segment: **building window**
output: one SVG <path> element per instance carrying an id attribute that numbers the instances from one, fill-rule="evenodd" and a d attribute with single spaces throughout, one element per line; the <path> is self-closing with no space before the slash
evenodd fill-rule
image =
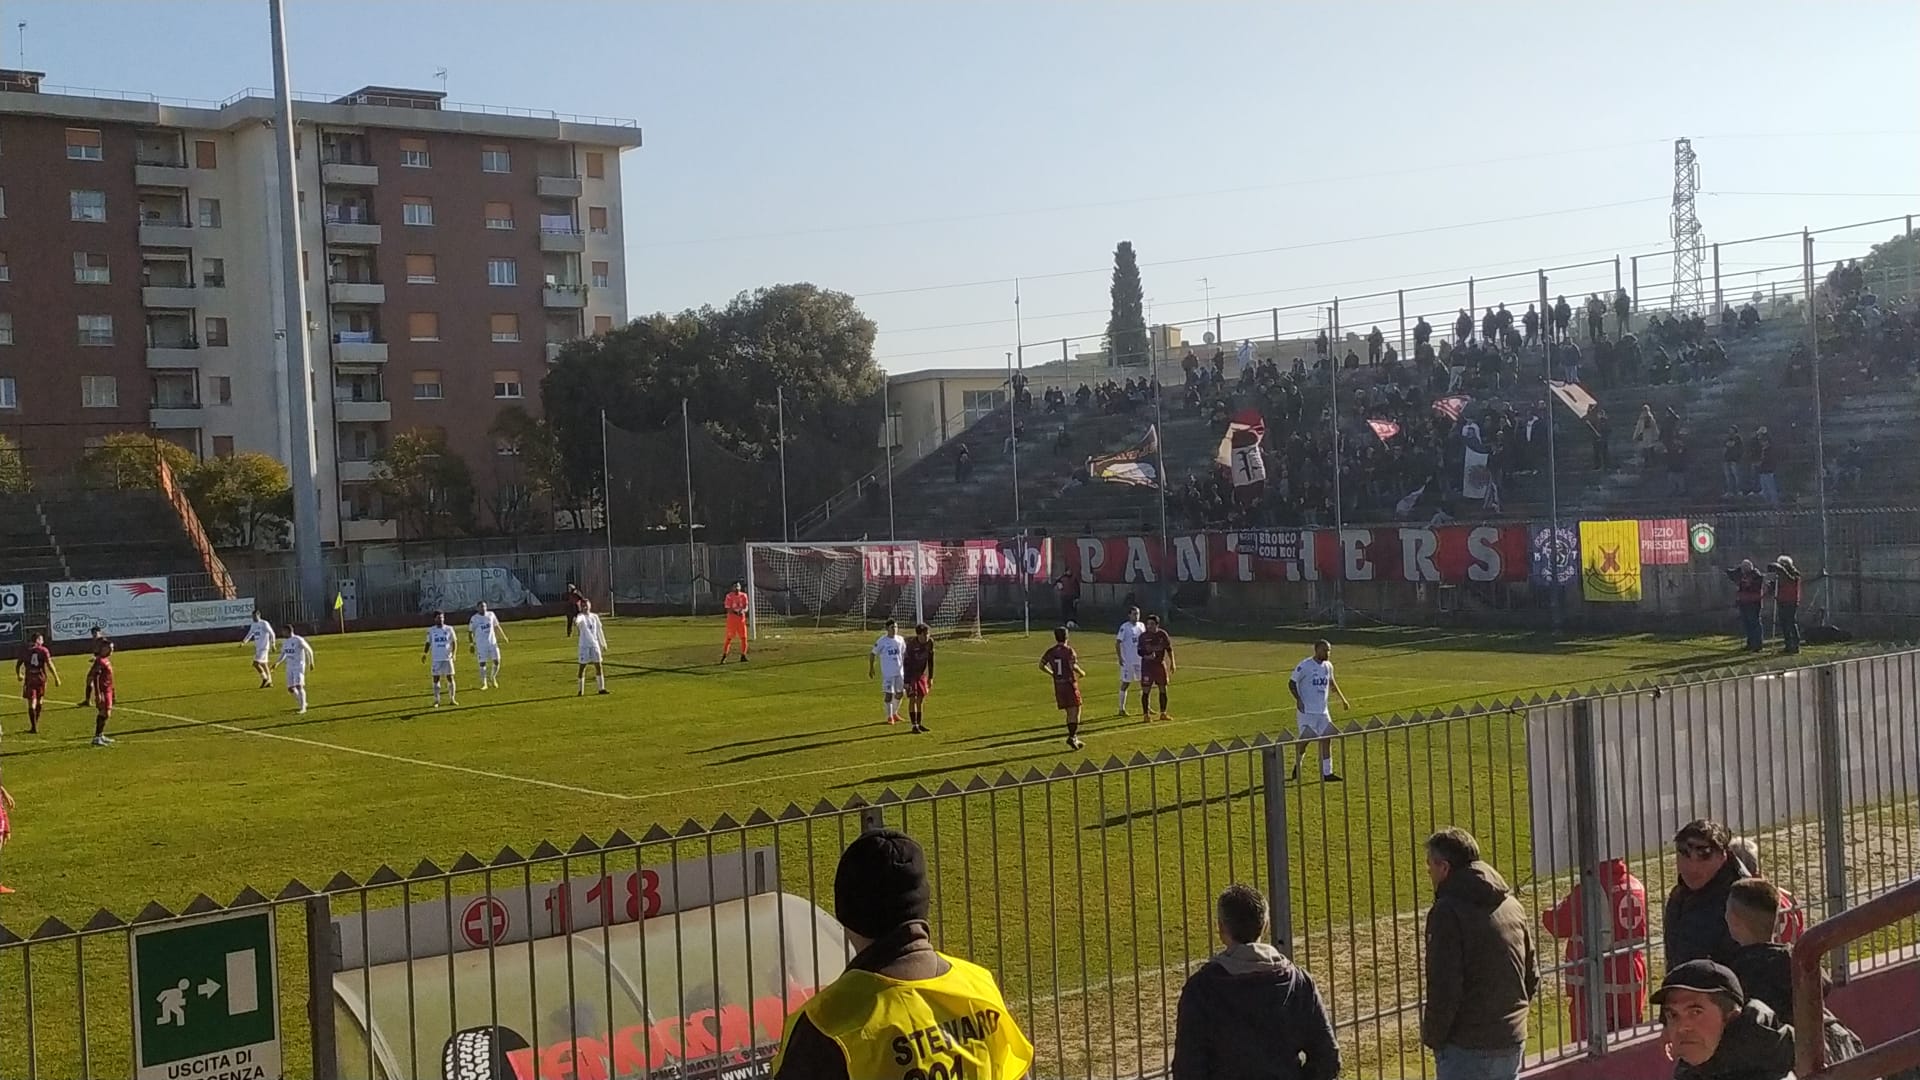
<path id="1" fill-rule="evenodd" d="M 589 225 L 589 233 L 606 235 L 609 231 L 607 207 L 589 207 L 588 213 Z"/>
<path id="2" fill-rule="evenodd" d="M 612 317 L 607 315 L 595 315 L 593 322 L 593 334 L 598 337 L 612 331 Z"/>
<path id="3" fill-rule="evenodd" d="M 609 288 L 609 263 L 605 261 L 593 261 L 591 265 L 590 285 L 595 288 Z"/>
<path id="4" fill-rule="evenodd" d="M 17 386 L 16 380 L 12 377 L 0 377 L 0 409 L 18 409 Z"/>
<path id="5" fill-rule="evenodd" d="M 493 439 L 496 456 L 519 456 L 520 450 L 517 442 L 513 439 L 497 436 Z"/>
<path id="6" fill-rule="evenodd" d="M 206 317 L 205 322 L 205 343 L 210 347 L 224 347 L 228 345 L 228 320 L 223 317 Z"/>
<path id="7" fill-rule="evenodd" d="M 8 262 L 6 253 L 0 250 L 0 282 L 10 282 L 10 266 Z"/>
<path id="8" fill-rule="evenodd" d="M 219 200 L 211 198 L 200 198 L 198 202 L 198 223 L 201 228 L 221 228 L 221 209 Z"/>
<path id="9" fill-rule="evenodd" d="M 585 174 L 588 178 L 603 179 L 605 170 L 605 155 L 601 152 L 590 152 L 585 152 Z"/>
<path id="10" fill-rule="evenodd" d="M 66 133 L 66 155 L 69 160 L 98 161 L 103 160 L 103 141 L 101 132 L 96 129 L 67 128 Z"/>
<path id="11" fill-rule="evenodd" d="M 443 398 L 443 390 L 440 370 L 417 370 L 412 373 L 412 395 L 415 400 L 439 400 Z"/>
<path id="12" fill-rule="evenodd" d="M 501 202 L 486 202 L 484 209 L 484 219 L 485 227 L 489 229 L 510 230 L 514 228 L 514 220 L 512 207 L 509 203 Z"/>
<path id="13" fill-rule="evenodd" d="M 511 157 L 507 146 L 496 144 L 487 144 L 482 146 L 482 171 L 489 173 L 507 173 L 511 171 Z"/>
<path id="14" fill-rule="evenodd" d="M 216 459 L 231 459 L 234 455 L 234 436 L 214 435 L 212 439 L 213 455 Z"/>
<path id="15" fill-rule="evenodd" d="M 70 216 L 73 221 L 94 222 L 105 222 L 107 218 L 106 198 L 104 191 L 75 189 L 70 191 Z"/>
<path id="16" fill-rule="evenodd" d="M 211 140 L 196 140 L 194 144 L 195 152 L 195 168 L 210 170 L 217 168 L 217 144 Z"/>
<path id="17" fill-rule="evenodd" d="M 434 224 L 432 202 L 429 198 L 408 196 L 403 201 L 403 224 L 411 226 L 430 226 Z"/>
<path id="18" fill-rule="evenodd" d="M 0 186 L 0 218 L 5 218 L 5 211 L 4 188 Z"/>
<path id="19" fill-rule="evenodd" d="M 78 333 L 78 344 L 85 346 L 111 346 L 114 342 L 112 317 L 108 315 L 78 315 L 77 319 Z"/>
<path id="20" fill-rule="evenodd" d="M 402 166 L 412 168 L 430 168 L 430 158 L 426 138 L 404 138 L 400 140 Z"/>
<path id="21" fill-rule="evenodd" d="M 413 341 L 438 341 L 438 328 L 437 313 L 429 312 L 415 312 L 408 315 L 408 329 L 409 339 Z"/>
<path id="22" fill-rule="evenodd" d="M 110 284 L 110 277 L 108 257 L 106 253 L 83 252 L 73 252 L 73 275 L 75 283 L 84 284 Z"/>
<path id="23" fill-rule="evenodd" d="M 523 395 L 519 372 L 515 370 L 495 370 L 493 374 L 493 392 L 496 399 L 521 399 Z"/>
<path id="24" fill-rule="evenodd" d="M 88 408 L 114 408 L 118 406 L 117 393 L 117 379 L 112 376 L 82 375 L 81 379 L 82 397 L 82 406 Z"/>
<path id="25" fill-rule="evenodd" d="M 494 286 L 517 286 L 517 260 L 510 258 L 489 258 L 487 266 L 488 284 Z"/>
<path id="26" fill-rule="evenodd" d="M 406 259 L 406 272 L 408 284 L 431 284 L 437 282 L 436 257 L 431 254 L 407 254 Z"/>
<path id="27" fill-rule="evenodd" d="M 232 378 L 227 376 L 215 376 L 211 379 L 215 403 L 221 405 L 232 405 Z"/>
<path id="28" fill-rule="evenodd" d="M 492 341 L 509 343 L 520 341 L 519 318 L 517 314 L 508 313 L 502 314 L 497 313 L 490 316 L 490 336 Z"/>
<path id="29" fill-rule="evenodd" d="M 202 286 L 209 288 L 224 288 L 226 284 L 224 270 L 224 260 L 220 258 L 202 258 Z"/>
<path id="30" fill-rule="evenodd" d="M 13 317 L 11 312 L 0 312 L 0 345 L 13 345 Z"/>

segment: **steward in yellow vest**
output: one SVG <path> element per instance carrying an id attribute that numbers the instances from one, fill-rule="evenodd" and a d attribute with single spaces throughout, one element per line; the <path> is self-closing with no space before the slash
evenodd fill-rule
<path id="1" fill-rule="evenodd" d="M 927 920 L 931 895 L 924 854 L 917 842 L 893 829 L 862 834 L 843 854 L 835 875 L 835 913 L 857 953 L 841 976 L 814 996 L 790 1022 L 772 1073 L 775 1080 L 1021 1080 L 1033 1062 L 1033 1047 L 1014 1022 L 994 978 L 980 966 L 938 952 L 932 947 Z"/>

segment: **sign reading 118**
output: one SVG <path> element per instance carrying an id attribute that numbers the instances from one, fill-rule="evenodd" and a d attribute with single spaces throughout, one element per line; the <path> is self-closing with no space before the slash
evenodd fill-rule
<path id="1" fill-rule="evenodd" d="M 658 874 L 653 869 L 589 878 L 572 878 L 550 889 L 543 903 L 549 917 L 551 933 L 563 934 L 584 928 L 640 921 L 661 914 L 663 905 Z"/>

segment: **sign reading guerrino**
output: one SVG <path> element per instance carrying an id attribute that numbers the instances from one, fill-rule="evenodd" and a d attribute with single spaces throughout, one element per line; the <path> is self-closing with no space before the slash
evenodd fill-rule
<path id="1" fill-rule="evenodd" d="M 172 631 L 187 631 L 245 627 L 251 625 L 255 602 L 252 597 L 229 600 L 195 601 L 174 603 L 170 605 L 170 619 Z"/>
<path id="2" fill-rule="evenodd" d="M 99 625 L 110 637 L 168 633 L 171 627 L 167 578 L 152 578 L 49 583 L 49 621 L 52 638 L 57 641 L 86 639 L 92 626 Z"/>
<path id="3" fill-rule="evenodd" d="M 207 918 L 136 928 L 131 940 L 136 1080 L 278 1080 L 282 1075 L 274 922 L 270 909 L 221 913 Z"/>

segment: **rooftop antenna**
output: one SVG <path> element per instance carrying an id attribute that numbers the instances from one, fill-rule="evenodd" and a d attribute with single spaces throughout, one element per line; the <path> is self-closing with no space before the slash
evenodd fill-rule
<path id="1" fill-rule="evenodd" d="M 24 71 L 27 67 L 27 63 L 25 47 L 26 33 L 28 26 L 28 21 L 22 20 L 16 24 L 19 44 L 19 66 Z"/>
<path id="2" fill-rule="evenodd" d="M 433 77 L 439 81 L 441 85 L 441 92 L 443 96 L 446 92 L 447 82 L 449 71 L 447 67 L 439 67 L 435 69 Z"/>

